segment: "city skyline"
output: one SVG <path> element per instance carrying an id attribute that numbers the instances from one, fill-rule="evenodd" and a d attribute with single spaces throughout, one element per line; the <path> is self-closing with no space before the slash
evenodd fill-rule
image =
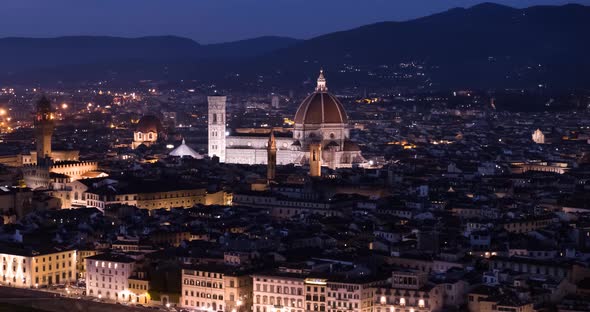
<path id="1" fill-rule="evenodd" d="M 398 3 L 376 0 L 368 2 L 346 1 L 338 1 L 338 9 L 334 9 L 336 4 L 334 0 L 318 2 L 312 6 L 308 3 L 292 1 L 277 2 L 263 1 L 232 1 L 215 2 L 211 1 L 195 2 L 180 0 L 171 2 L 163 6 L 158 1 L 150 0 L 146 1 L 130 0 L 124 2 L 111 0 L 94 3 L 79 3 L 68 0 L 50 1 L 27 0 L 23 1 L 8 1 L 3 4 L 4 17 L 0 22 L 0 37 L 39 37 L 43 38 L 80 35 L 134 37 L 168 35 L 186 37 L 203 44 L 233 41 L 263 36 L 279 36 L 306 39 L 336 31 L 346 30 L 368 24 L 386 21 L 405 21 L 445 11 L 457 7 L 470 7 L 486 1 L 461 0 L 443 1 L 422 0 L 409 3 Z M 590 5 L 588 0 L 571 1 L 557 0 L 532 0 L 520 1 L 506 0 L 493 2 L 518 8 L 538 5 L 563 5 L 569 3 Z M 38 27 L 39 23 L 43 23 L 44 27 Z"/>
<path id="2" fill-rule="evenodd" d="M 281 1 L 260 0 L 3 0 L 0 33 L 37 37 L 0 39 L 0 311 L 37 312 L 493 312 L 590 312 L 590 40 L 590 5 L 534 6 L 538 4 L 564 4 L 562 0 L 510 0 L 473 6 L 474 0 L 366 0 Z"/>

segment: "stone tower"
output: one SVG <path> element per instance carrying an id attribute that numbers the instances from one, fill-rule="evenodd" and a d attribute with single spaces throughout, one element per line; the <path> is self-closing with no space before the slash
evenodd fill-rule
<path id="1" fill-rule="evenodd" d="M 208 97 L 208 153 L 209 157 L 217 156 L 220 162 L 225 162 L 226 142 L 225 136 L 226 128 L 226 105 L 227 97 L 225 96 L 214 95 Z"/>
<path id="2" fill-rule="evenodd" d="M 310 155 L 309 161 L 310 167 L 310 176 L 313 177 L 320 177 L 321 175 L 322 158 L 321 155 L 321 143 L 312 143 L 309 145 Z"/>
<path id="3" fill-rule="evenodd" d="M 35 130 L 36 141 L 37 161 L 37 165 L 48 165 L 52 152 L 51 141 L 54 128 L 53 113 L 51 106 L 51 102 L 44 96 L 36 103 Z"/>
<path id="4" fill-rule="evenodd" d="M 267 152 L 267 179 L 269 182 L 274 180 L 275 179 L 276 171 L 276 160 L 277 162 L 276 156 L 277 152 L 276 141 L 273 130 L 271 130 L 270 136 L 268 141 Z"/>

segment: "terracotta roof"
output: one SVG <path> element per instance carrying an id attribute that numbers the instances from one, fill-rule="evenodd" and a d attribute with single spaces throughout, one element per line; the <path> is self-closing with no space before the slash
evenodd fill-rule
<path id="1" fill-rule="evenodd" d="M 146 115 L 141 118 L 137 125 L 136 130 L 136 131 L 144 133 L 147 133 L 152 132 L 157 133 L 162 131 L 162 126 L 160 120 L 156 117 L 152 115 Z"/>
<path id="2" fill-rule="evenodd" d="M 301 104 L 298 109 L 294 120 L 296 124 L 310 124 L 333 123 L 348 123 L 348 118 L 343 106 L 335 96 L 326 91 L 316 91 L 307 97 Z"/>

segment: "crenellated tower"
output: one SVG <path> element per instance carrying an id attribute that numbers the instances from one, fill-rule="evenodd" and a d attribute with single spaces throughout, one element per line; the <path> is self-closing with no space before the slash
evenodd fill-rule
<path id="1" fill-rule="evenodd" d="M 37 165 L 49 165 L 52 152 L 51 140 L 54 129 L 54 117 L 50 102 L 45 95 L 37 103 L 36 107 L 35 126 L 37 161 Z"/>

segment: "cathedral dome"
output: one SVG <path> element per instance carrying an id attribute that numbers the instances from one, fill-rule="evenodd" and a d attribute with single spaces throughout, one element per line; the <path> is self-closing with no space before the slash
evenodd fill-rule
<path id="1" fill-rule="evenodd" d="M 344 124 L 348 123 L 348 118 L 343 106 L 335 96 L 328 92 L 325 79 L 322 70 L 320 74 L 315 92 L 308 96 L 301 104 L 296 112 L 294 122 L 297 124 L 322 124 L 326 123 L 335 124 Z"/>
<path id="2" fill-rule="evenodd" d="M 158 133 L 162 131 L 162 126 L 160 120 L 156 117 L 152 115 L 146 115 L 141 118 L 138 123 L 136 128 L 136 132 L 147 133 L 151 132 Z"/>

